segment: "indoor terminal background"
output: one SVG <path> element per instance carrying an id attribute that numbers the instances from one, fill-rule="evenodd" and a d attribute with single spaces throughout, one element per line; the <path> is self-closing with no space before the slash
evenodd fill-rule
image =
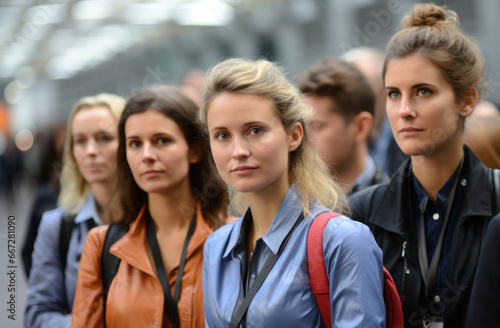
<path id="1" fill-rule="evenodd" d="M 284 64 L 290 78 L 326 56 L 337 56 L 355 47 L 367 46 L 383 50 L 390 38 L 400 27 L 401 18 L 418 2 L 411 0 L 94 0 L 0 0 L 0 156 L 8 157 L 18 153 L 19 163 L 9 191 L 0 184 L 0 327 L 23 327 L 26 281 L 21 262 L 21 247 L 33 198 L 38 188 L 37 177 L 41 174 L 42 142 L 44 133 L 65 123 L 74 103 L 83 96 L 104 92 L 114 93 L 127 97 L 136 87 L 158 83 L 179 85 L 187 72 L 194 69 L 204 70 L 225 57 L 263 57 Z M 498 105 L 500 101 L 500 0 L 440 0 L 433 3 L 446 5 L 458 13 L 462 29 L 475 40 L 484 53 L 488 63 L 486 78 L 488 82 L 485 98 Z M 13 222 L 15 226 L 15 320 L 9 319 L 11 273 L 8 243 Z M 6 146 L 10 143 L 15 146 L 14 152 Z M 0 177 L 6 170 L 0 166 Z"/>

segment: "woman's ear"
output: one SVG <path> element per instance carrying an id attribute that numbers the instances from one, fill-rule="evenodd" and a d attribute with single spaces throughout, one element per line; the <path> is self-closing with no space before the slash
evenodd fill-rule
<path id="1" fill-rule="evenodd" d="M 291 132 L 289 138 L 289 152 L 291 152 L 297 149 L 301 143 L 303 137 L 304 131 L 302 124 L 302 123 L 298 122 L 296 123 L 295 123 L 291 130 Z"/>
<path id="2" fill-rule="evenodd" d="M 463 100 L 461 106 L 461 111 L 460 116 L 465 117 L 469 116 L 472 113 L 476 106 L 479 98 L 479 96 L 477 88 L 473 87 L 467 91 L 463 97 Z"/>
<path id="3" fill-rule="evenodd" d="M 198 142 L 193 142 L 189 147 L 188 157 L 189 161 L 190 164 L 194 164 L 198 162 L 202 159 L 203 155 L 203 147 L 202 143 Z"/>

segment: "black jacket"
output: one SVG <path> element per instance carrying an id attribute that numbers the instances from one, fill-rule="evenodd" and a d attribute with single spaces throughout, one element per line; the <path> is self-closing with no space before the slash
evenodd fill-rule
<path id="1" fill-rule="evenodd" d="M 476 275 L 469 308 L 466 328 L 472 328 L 478 327 L 485 328 L 490 328 L 499 327 L 500 323 L 500 229 L 500 214 L 494 217 L 490 223 L 479 262 Z"/>
<path id="2" fill-rule="evenodd" d="M 405 319 L 405 327 L 421 327 L 423 317 L 433 317 L 432 308 L 419 306 L 424 303 L 424 285 L 418 259 L 417 237 L 413 222 L 409 222 L 407 205 L 410 177 L 410 159 L 408 159 L 388 183 L 372 187 L 358 193 L 351 198 L 352 218 L 365 223 L 369 226 L 384 254 L 384 264 L 393 277 L 401 297 Z M 464 173 L 468 178 L 460 218 L 455 230 L 450 269 L 441 298 L 445 304 L 444 317 L 444 327 L 456 328 L 465 326 L 467 310 L 481 247 L 488 224 L 492 217 L 493 187 L 492 171 L 484 166 L 468 147 L 464 146 Z"/>

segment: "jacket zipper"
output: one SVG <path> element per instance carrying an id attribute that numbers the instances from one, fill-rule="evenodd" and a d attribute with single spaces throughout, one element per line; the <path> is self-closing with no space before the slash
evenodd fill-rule
<path id="1" fill-rule="evenodd" d="M 405 257 L 406 251 L 407 241 L 404 241 L 402 245 L 402 250 L 401 257 L 402 257 L 404 261 L 404 265 L 402 278 L 401 289 L 401 293 L 405 292 L 404 291 L 404 290 L 406 275 L 409 273 L 406 256 Z"/>

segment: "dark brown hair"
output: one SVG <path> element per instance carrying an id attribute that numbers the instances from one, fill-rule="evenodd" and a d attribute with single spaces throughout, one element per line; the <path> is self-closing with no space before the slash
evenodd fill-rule
<path id="1" fill-rule="evenodd" d="M 373 117 L 375 105 L 375 95 L 372 87 L 366 76 L 353 64 L 340 59 L 332 58 L 327 58 L 310 67 L 308 71 L 296 78 L 295 80 L 300 86 L 300 90 L 305 94 L 317 97 L 329 97 L 333 102 L 333 107 L 331 110 L 341 115 L 347 123 L 350 121 L 358 114 L 364 111 L 369 112 Z"/>
<path id="2" fill-rule="evenodd" d="M 132 115 L 152 110 L 160 112 L 177 123 L 183 132 L 186 140 L 189 145 L 199 144 L 203 151 L 203 158 L 196 163 L 190 165 L 189 176 L 191 187 L 196 199 L 200 202 L 203 215 L 212 221 L 216 227 L 220 225 L 221 220 L 225 219 L 229 200 L 228 196 L 227 187 L 220 178 L 216 170 L 207 144 L 202 136 L 200 125 L 197 121 L 198 107 L 191 99 L 182 93 L 175 87 L 160 85 L 151 85 L 143 88 L 136 92 L 127 102 L 118 126 L 119 144 L 118 151 L 116 192 L 124 212 L 115 222 L 120 223 L 127 223 L 133 221 L 147 200 L 147 194 L 136 184 L 126 158 L 125 122 Z"/>
<path id="3" fill-rule="evenodd" d="M 479 48 L 466 36 L 462 33 L 459 27 L 458 17 L 455 12 L 433 4 L 419 4 L 414 7 L 413 11 L 403 19 L 404 29 L 396 34 L 390 41 L 387 47 L 383 69 L 384 84 L 388 64 L 391 59 L 406 57 L 415 54 L 421 55 L 434 65 L 441 73 L 444 78 L 452 87 L 457 100 L 461 100 L 471 87 L 477 88 L 480 97 L 483 91 L 485 82 L 483 77 L 484 60 Z"/>

